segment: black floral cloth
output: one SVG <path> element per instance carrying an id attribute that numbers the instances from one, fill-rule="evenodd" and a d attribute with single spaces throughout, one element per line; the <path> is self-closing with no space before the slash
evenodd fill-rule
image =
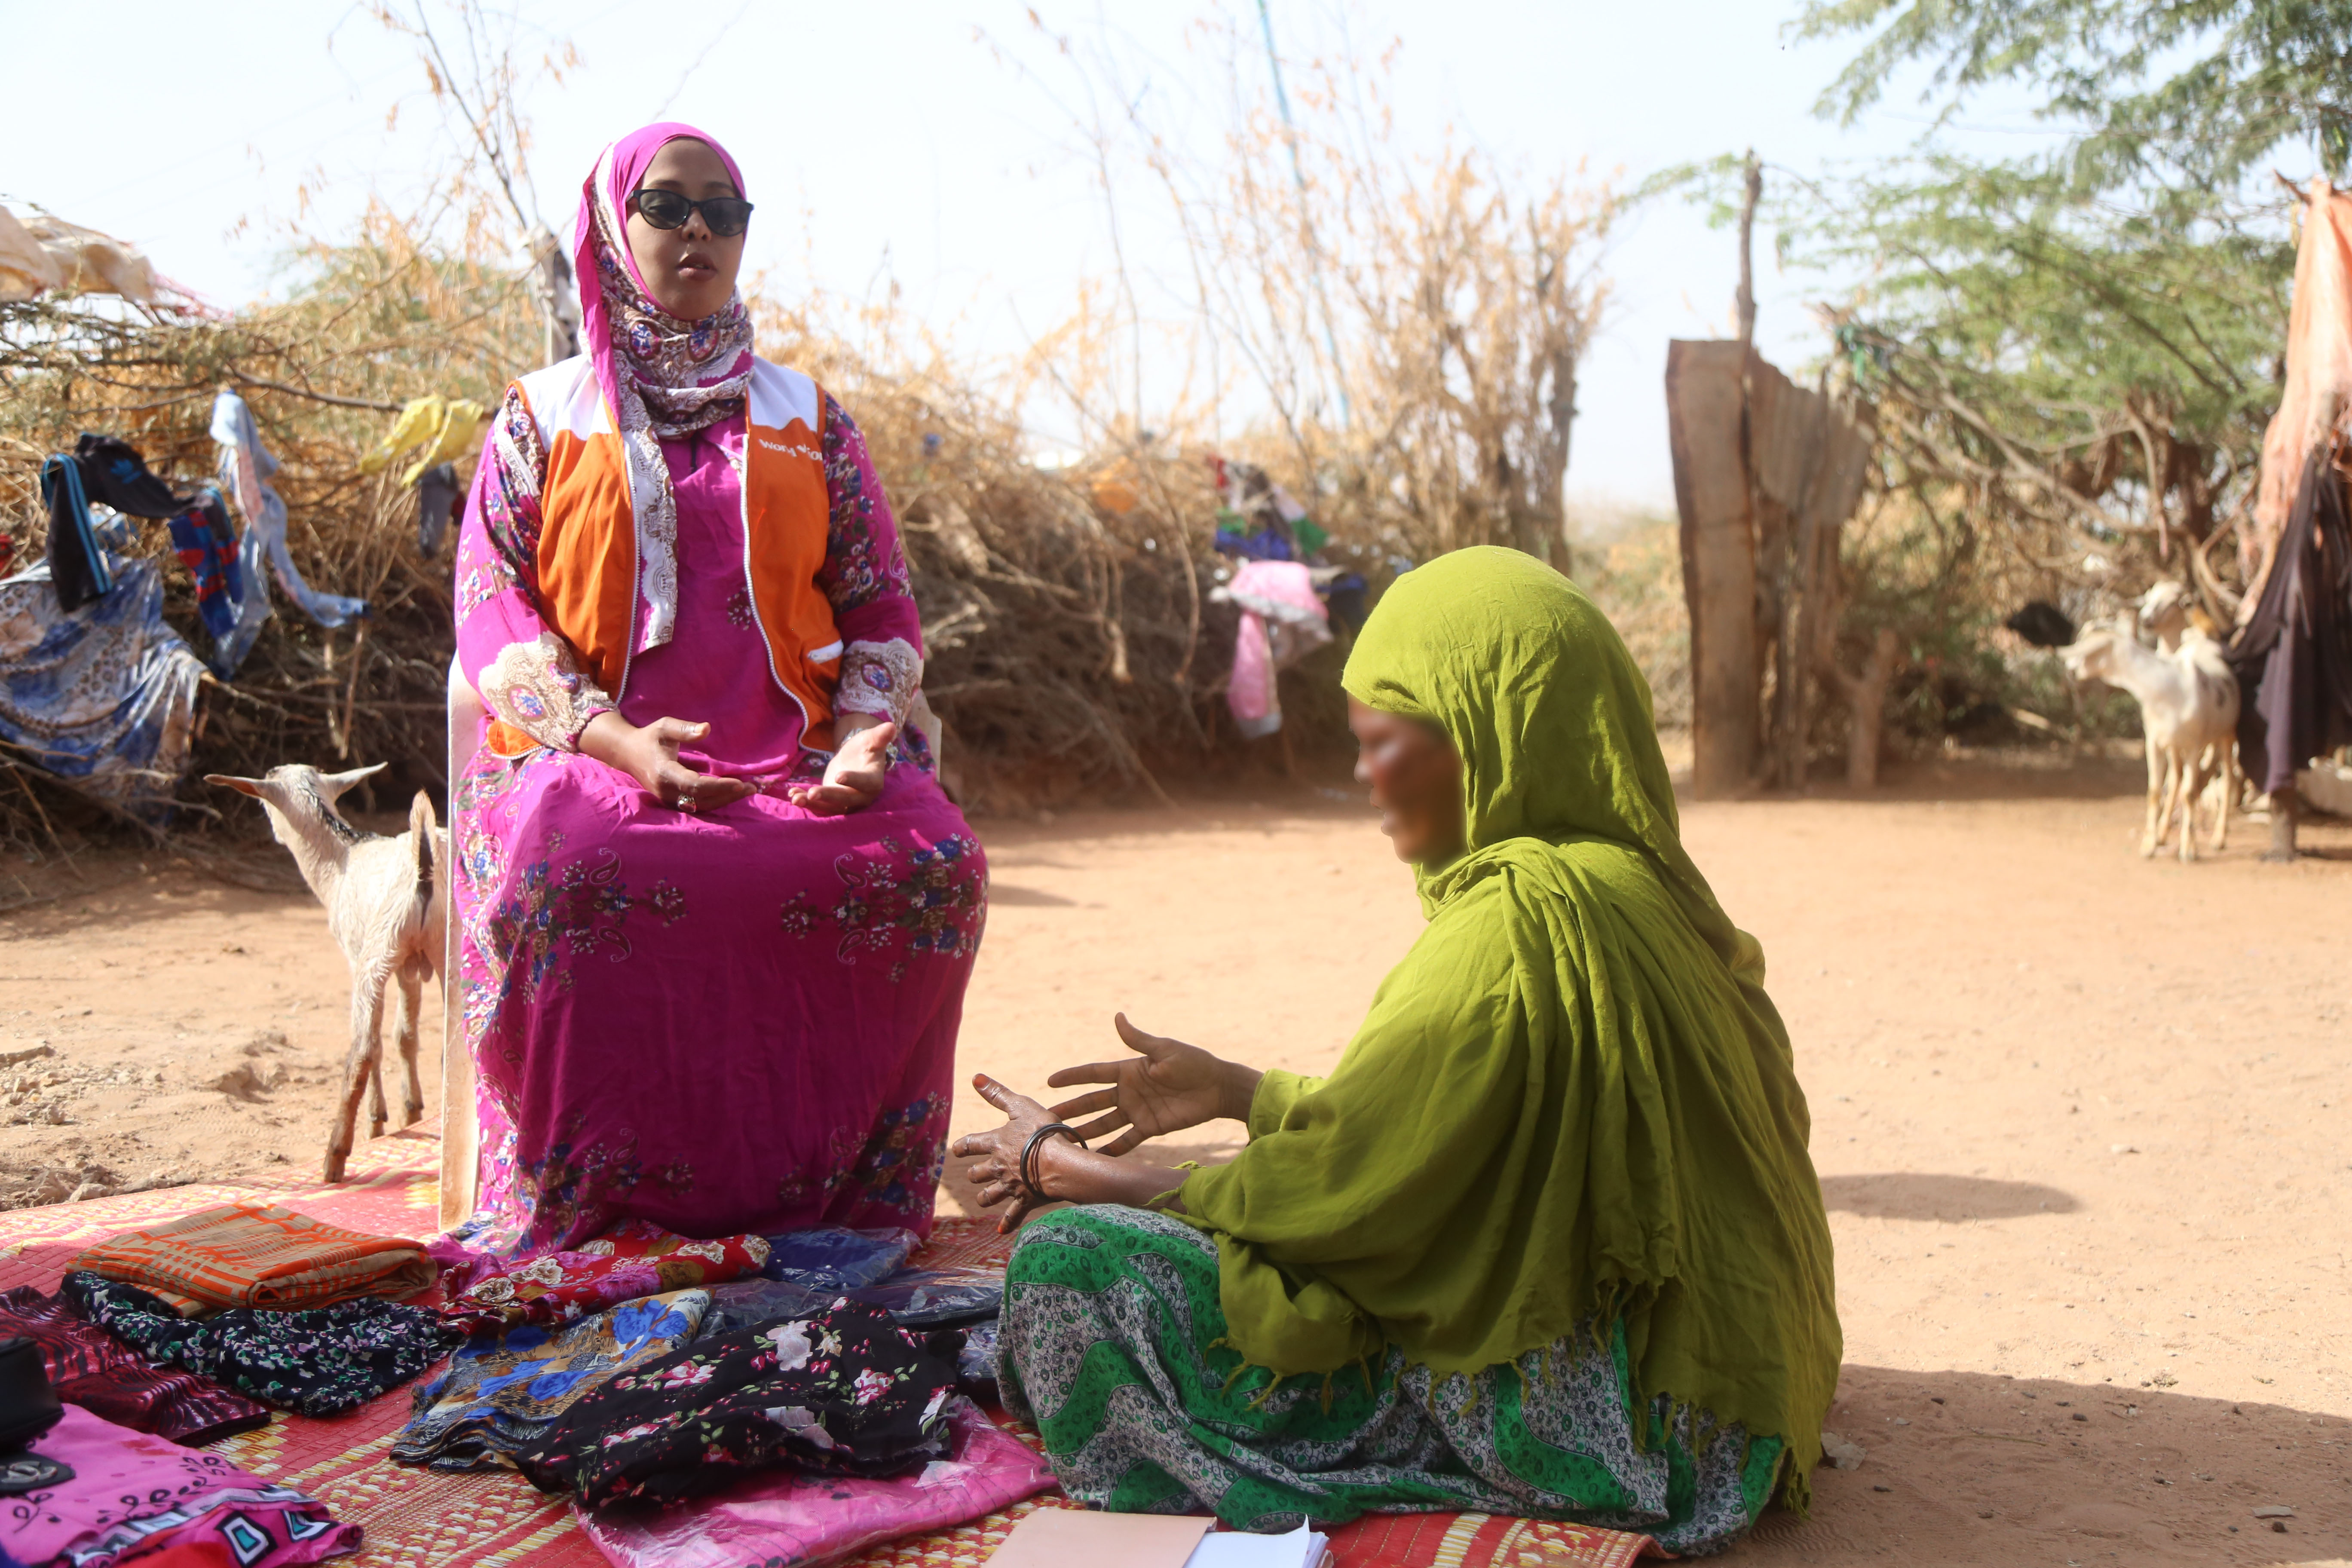
<path id="1" fill-rule="evenodd" d="M 87 1271 L 66 1275 L 60 1292 L 75 1311 L 133 1346 L 153 1362 L 170 1362 L 259 1399 L 315 1417 L 360 1405 L 426 1371 L 457 1342 L 432 1312 L 373 1297 L 312 1310 L 274 1310 L 234 1308 L 198 1321 L 182 1318 L 168 1302 L 142 1289 Z"/>
<path id="2" fill-rule="evenodd" d="M 674 1503 L 718 1488 L 751 1470 L 786 1465 L 807 1471 L 874 1477 L 898 1473 L 946 1454 L 950 1431 L 942 1410 L 955 1391 L 958 1335 L 903 1330 L 877 1307 L 845 1301 L 810 1318 L 780 1321 L 709 1338 L 618 1374 L 575 1402 L 544 1437 L 517 1456 L 518 1468 L 542 1490 L 573 1489 L 585 1507 L 628 1500 Z"/>

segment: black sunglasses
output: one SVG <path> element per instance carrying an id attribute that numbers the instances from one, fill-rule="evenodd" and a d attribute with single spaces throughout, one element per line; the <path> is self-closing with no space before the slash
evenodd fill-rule
<path id="1" fill-rule="evenodd" d="M 674 230 L 681 227 L 698 211 L 710 232 L 719 237 L 733 237 L 745 232 L 754 204 L 737 196 L 712 197 L 695 202 L 678 192 L 649 187 L 631 194 L 627 208 L 656 229 Z"/>

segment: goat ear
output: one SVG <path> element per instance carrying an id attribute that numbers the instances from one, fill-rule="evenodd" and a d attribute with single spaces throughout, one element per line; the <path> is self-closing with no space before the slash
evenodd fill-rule
<path id="1" fill-rule="evenodd" d="M 383 770 L 388 763 L 379 763 L 372 765 L 338 773 L 321 775 L 321 783 L 331 802 L 339 799 L 341 795 L 363 780 Z"/>
<path id="2" fill-rule="evenodd" d="M 207 784 L 230 787 L 244 795 L 257 798 L 265 798 L 262 781 L 247 777 L 218 774 L 206 774 L 204 779 Z"/>

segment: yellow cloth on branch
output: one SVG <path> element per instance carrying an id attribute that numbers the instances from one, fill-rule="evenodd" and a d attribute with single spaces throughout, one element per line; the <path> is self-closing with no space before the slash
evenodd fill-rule
<path id="1" fill-rule="evenodd" d="M 482 405 L 470 399 L 428 395 L 407 402 L 384 439 L 360 459 L 359 468 L 362 474 L 374 474 L 396 459 L 403 453 L 422 444 L 423 453 L 403 472 L 401 484 L 412 487 L 426 470 L 446 461 L 469 454 L 478 440 L 480 426 L 489 414 Z"/>

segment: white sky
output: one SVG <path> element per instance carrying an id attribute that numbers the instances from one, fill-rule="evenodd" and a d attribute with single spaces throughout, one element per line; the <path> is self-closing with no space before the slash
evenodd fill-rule
<path id="1" fill-rule="evenodd" d="M 541 86 L 526 99 L 541 211 L 566 235 L 579 181 L 604 142 L 654 117 L 697 121 L 730 146 L 761 209 L 746 263 L 782 294 L 807 279 L 854 296 L 892 278 L 908 304 L 971 353 L 1007 353 L 1058 318 L 1078 279 L 1109 270 L 1101 199 L 1076 138 L 1038 79 L 1067 83 L 1020 5 L 990 0 L 904 0 L 849 5 L 786 0 L 511 0 L 530 37 L 571 39 L 583 61 L 562 87 Z M 412 203 L 437 133 L 413 48 L 355 5 L 244 0 L 226 7 L 121 0 L 100 9 L 0 0 L 0 28 L 16 62 L 86 60 L 103 33 L 103 81 L 69 68 L 18 69 L 0 104 L 0 195 L 141 243 L 161 271 L 222 304 L 268 292 L 292 220 L 332 235 L 373 190 Z M 1452 125 L 1509 167 L 1538 172 L 1583 163 L 1633 183 L 1664 166 L 1748 147 L 1798 169 L 1897 152 L 1921 131 L 1926 111 L 1906 92 L 1851 133 L 1812 117 L 1811 103 L 1847 50 L 1782 46 L 1779 31 L 1794 1 L 1455 0 L 1442 7 L 1360 0 L 1343 14 L 1360 45 L 1398 40 L 1393 92 L 1406 142 L 1429 146 Z M 1609 266 L 1617 304 L 1583 371 L 1569 489 L 1580 501 L 1672 509 L 1662 384 L 1667 339 L 1728 333 L 1736 263 L 1732 237 L 1678 203 L 1647 209 L 1622 234 Z M 1117 33 L 1168 79 L 1206 69 L 1183 31 L 1204 0 L 1037 1 L 1048 27 Z M 1790 368 L 1822 350 L 1804 301 L 1822 294 L 1818 279 L 1773 273 L 1769 235 L 1759 234 L 1760 347 Z M 1320 0 L 1271 0 L 1286 56 L 1332 37 L 1342 14 Z M 1974 146 L 2008 154 L 2042 141 L 2026 115 L 1975 110 Z M 1169 103 L 1217 84 L 1164 79 L 1153 88 Z"/>

